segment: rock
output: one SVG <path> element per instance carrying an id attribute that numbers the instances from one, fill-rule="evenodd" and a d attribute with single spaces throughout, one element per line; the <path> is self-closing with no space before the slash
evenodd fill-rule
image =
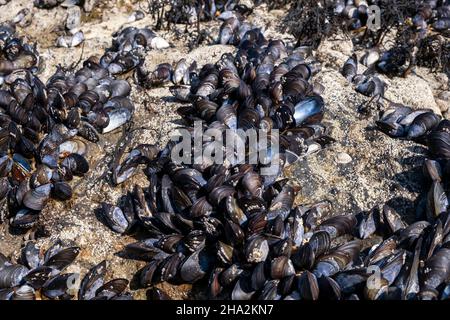
<path id="1" fill-rule="evenodd" d="M 332 66 L 336 68 L 340 69 L 348 58 L 352 55 L 353 51 L 353 45 L 350 39 L 347 38 L 343 35 L 338 35 L 333 39 L 327 40 L 322 42 L 317 50 L 316 56 L 319 61 L 323 63 L 327 66 Z"/>
<path id="2" fill-rule="evenodd" d="M 98 0 L 85 0 L 84 3 L 83 8 L 85 12 L 91 12 L 95 6 L 97 4 Z"/>
<path id="3" fill-rule="evenodd" d="M 76 29 L 80 27 L 81 21 L 81 11 L 80 7 L 76 6 L 74 6 L 67 9 L 67 13 L 66 28 L 69 30 Z"/>
<path id="4" fill-rule="evenodd" d="M 437 98 L 435 101 L 438 106 L 443 114 L 445 112 L 449 110 L 450 105 L 450 101 L 446 100 L 444 100 Z"/>
<path id="5" fill-rule="evenodd" d="M 447 75 L 444 73 L 435 72 L 437 73 L 431 73 L 428 68 L 422 67 L 417 67 L 414 69 L 414 73 L 425 80 L 429 85 L 433 91 L 445 90 L 446 87 L 449 80 Z"/>
<path id="6" fill-rule="evenodd" d="M 417 109 L 428 108 L 432 110 L 437 114 L 441 114 L 441 112 L 435 101 L 431 87 L 424 79 L 414 74 L 411 74 L 405 78 L 397 77 L 387 80 L 388 87 L 384 96 L 394 102 L 401 103 Z"/>
<path id="7" fill-rule="evenodd" d="M 323 122 L 331 128 L 331 136 L 337 140 L 335 144 L 303 159 L 288 169 L 288 174 L 302 186 L 298 199 L 298 203 L 314 203 L 324 200 L 329 200 L 333 205 L 333 212 L 357 213 L 361 211 L 369 210 L 376 206 L 386 203 L 392 204 L 408 221 L 412 221 L 415 213 L 414 201 L 423 188 L 421 184 L 421 165 L 426 155 L 424 148 L 410 141 L 392 139 L 375 128 L 376 111 L 364 116 L 358 113 L 357 109 L 360 104 L 368 99 L 354 91 L 337 69 L 325 67 L 316 79 L 326 87 L 323 96 L 326 103 L 326 110 Z M 352 156 L 351 164 L 343 165 L 337 165 L 337 157 L 348 160 L 347 156 L 337 154 L 342 150 Z M 406 100 L 405 94 L 400 92 L 398 98 Z"/>
<path id="8" fill-rule="evenodd" d="M 397 77 L 389 78 L 381 74 L 380 77 L 388 85 L 385 95 L 386 98 L 394 102 L 404 104 L 417 109 L 422 108 L 427 108 L 431 109 L 438 114 L 441 114 L 441 110 L 434 100 L 433 89 L 437 87 L 439 82 L 435 80 L 434 82 L 423 79 L 435 78 L 428 73 L 424 76 L 425 71 L 421 67 L 419 74 L 411 74 L 405 78 Z M 347 39 L 342 35 L 338 35 L 333 39 L 323 41 L 317 50 L 316 57 L 326 67 L 339 71 L 347 60 L 352 54 L 354 49 L 351 41 Z M 367 68 L 358 62 L 358 74 L 362 74 Z M 358 60 L 365 53 L 362 51 L 357 52 Z M 351 87 L 351 83 L 346 83 L 345 86 Z"/>

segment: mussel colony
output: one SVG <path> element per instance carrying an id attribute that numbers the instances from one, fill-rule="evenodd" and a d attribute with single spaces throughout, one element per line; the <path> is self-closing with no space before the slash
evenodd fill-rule
<path id="1" fill-rule="evenodd" d="M 116 79 L 113 74 L 124 72 L 128 66 L 126 57 L 118 53 L 115 60 L 108 61 L 104 56 L 98 61 L 93 58 L 88 58 L 77 72 L 59 67 L 45 85 L 32 73 L 38 60 L 38 55 L 30 44 L 22 44 L 21 40 L 15 37 L 12 29 L 5 25 L 2 29 L 2 78 L 3 85 L 0 91 L 1 123 L 1 188 L 2 201 L 8 201 L 10 226 L 14 228 L 27 229 L 33 228 L 38 222 L 39 212 L 43 209 L 50 198 L 69 200 L 72 195 L 70 181 L 76 176 L 82 176 L 89 171 L 89 164 L 85 157 L 88 151 L 88 142 L 98 142 L 100 133 L 104 134 L 114 130 L 129 121 L 135 108 L 129 98 L 131 87 L 127 81 Z"/>
<path id="2" fill-rule="evenodd" d="M 163 282 L 192 285 L 192 297 L 200 299 L 267 300 L 372 300 L 395 299 L 430 300 L 450 298 L 450 226 L 449 201 L 446 193 L 450 154 L 450 122 L 428 109 L 415 110 L 384 98 L 387 87 L 377 72 L 395 76 L 406 74 L 414 63 L 410 48 L 396 47 L 382 54 L 378 48 L 369 49 L 360 61 L 368 68 L 362 75 L 358 73 L 358 56 L 351 56 L 340 72 L 362 94 L 371 98 L 367 105 L 387 106 L 376 123 L 379 130 L 392 137 L 417 141 L 428 148 L 430 158 L 424 161 L 424 175 L 431 185 L 425 201 L 418 205 L 416 221 L 409 224 L 388 204 L 367 213 L 352 212 L 337 214 L 327 201 L 309 205 L 295 203 L 300 186 L 283 175 L 284 168 L 334 142 L 322 120 L 326 107 L 322 94 L 325 88 L 313 78 L 322 70 L 314 55 L 314 43 L 293 47 L 278 39 L 267 39 L 261 29 L 245 20 L 251 9 L 234 1 L 203 1 L 200 7 L 188 1 L 173 1 L 171 9 L 165 15 L 163 7 L 154 3 L 158 21 L 165 17 L 173 23 L 190 23 L 217 18 L 223 21 L 215 42 L 236 46 L 235 52 L 224 54 L 216 62 L 199 66 L 182 58 L 176 63 L 161 63 L 153 70 L 146 70 L 147 50 L 169 48 L 169 43 L 148 28 L 125 27 L 113 34 L 112 46 L 99 58 L 89 57 L 80 69 L 59 67 L 45 84 L 35 75 L 40 58 L 35 48 L 15 37 L 13 27 L 5 24 L 0 27 L 0 113 L 1 119 L 0 200 L 7 203 L 8 211 L 5 217 L 12 228 L 40 231 L 39 213 L 51 198 L 63 201 L 71 198 L 73 176 L 84 176 L 89 170 L 89 143 L 98 143 L 101 136 L 129 123 L 135 108 L 130 98 L 131 85 L 117 76 L 131 73 L 134 84 L 146 90 L 171 84 L 170 91 L 176 100 L 185 104 L 177 110 L 184 123 L 182 129 L 192 133 L 198 128 L 203 136 L 215 135 L 199 145 L 203 152 L 215 156 L 215 141 L 232 139 L 244 144 L 250 158 L 251 141 L 237 133 L 259 128 L 270 140 L 279 132 L 280 153 L 271 152 L 271 142 L 264 149 L 265 159 L 255 164 L 244 164 L 231 156 L 234 150 L 222 149 L 224 161 L 221 165 L 206 157 L 200 162 L 191 154 L 182 165 L 170 158 L 179 145 L 172 140 L 163 148 L 150 144 L 140 144 L 126 153 L 119 153 L 111 170 L 111 180 L 115 186 L 124 183 L 140 170 L 147 176 L 148 186 L 136 185 L 116 203 L 102 202 L 99 219 L 114 232 L 123 235 L 139 235 L 139 241 L 126 245 L 118 254 L 123 258 L 144 261 L 145 265 L 135 276 L 139 287 L 147 289 L 147 299 L 171 299 L 159 286 Z M 132 299 L 127 279 L 107 280 L 106 260 L 92 267 L 82 279 L 70 268 L 82 249 L 57 242 L 44 252 L 32 241 L 27 241 L 16 263 L 0 253 L 0 299 Z M 449 5 L 447 1 L 422 1 L 406 23 L 420 41 L 427 41 L 428 24 L 432 26 L 435 38 L 447 43 Z M 348 30 L 357 31 L 366 26 L 368 6 L 384 1 L 332 1 L 332 15 L 342 18 Z M 80 5 L 77 1 L 35 1 L 35 6 L 47 8 L 59 5 Z M 357 43 L 373 43 L 370 34 L 356 34 Z M 450 59 L 450 50 L 438 58 L 444 70 Z M 381 238 L 369 248 L 366 241 L 376 234 Z M 142 12 L 134 12 L 133 21 L 142 18 Z"/>
<path id="3" fill-rule="evenodd" d="M 1 271 L 0 282 L 0 287 L 5 288 L 0 290 L 0 300 L 32 300 L 44 297 L 48 299 L 72 299 L 76 294 L 79 300 L 128 300 L 132 299 L 131 293 L 127 292 L 128 280 L 119 278 L 105 281 L 107 270 L 106 261 L 102 261 L 87 272 L 81 280 L 79 273 L 64 272 L 72 263 L 80 252 L 80 247 L 64 247 L 60 241 L 56 242 L 45 251 L 38 247 L 34 242 L 30 241 L 23 247 L 19 263 L 13 263 L 6 257 L 0 253 L 0 267 Z"/>

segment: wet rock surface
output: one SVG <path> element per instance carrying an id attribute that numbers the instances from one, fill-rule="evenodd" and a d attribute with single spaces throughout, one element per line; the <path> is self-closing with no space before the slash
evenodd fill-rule
<path id="1" fill-rule="evenodd" d="M 351 43 L 343 37 L 323 43 L 316 54 L 322 64 L 322 70 L 314 79 L 325 87 L 323 95 L 327 105 L 324 122 L 330 129 L 330 136 L 337 140 L 332 145 L 316 153 L 303 158 L 297 163 L 286 170 L 286 175 L 296 180 L 301 187 L 297 203 L 313 203 L 323 200 L 330 200 L 335 213 L 356 213 L 369 210 L 386 202 L 404 216 L 406 221 L 412 221 L 415 214 L 415 204 L 423 192 L 421 166 L 427 155 L 425 149 L 420 144 L 391 138 L 375 129 L 375 120 L 378 115 L 374 108 L 365 114 L 358 112 L 358 107 L 369 99 L 358 94 L 339 72 L 340 67 L 352 52 Z M 128 150 L 140 143 L 152 143 L 163 147 L 168 140 L 170 132 L 178 126 L 176 110 L 180 105 L 174 101 L 167 87 L 145 90 L 132 84 L 132 97 L 136 110 L 132 121 L 127 127 L 103 136 L 98 144 L 89 143 L 89 161 L 92 169 L 75 183 L 73 199 L 67 202 L 52 201 L 41 214 L 41 218 L 50 236 L 39 240 L 40 244 L 47 245 L 58 239 L 78 245 L 81 249 L 81 253 L 71 268 L 78 269 L 84 273 L 91 267 L 104 259 L 108 261 L 110 276 L 130 279 L 145 263 L 120 258 L 116 253 L 125 245 L 139 239 L 139 235 L 123 236 L 115 234 L 100 222 L 96 214 L 101 202 L 117 203 L 121 196 L 138 184 L 144 187 L 148 184 L 145 175 L 141 172 L 115 188 L 110 182 L 110 166 L 120 147 Z M 84 46 L 73 48 L 57 48 L 53 45 L 65 22 L 65 10 L 60 7 L 42 11 L 33 7 L 31 1 L 17 0 L 2 6 L 1 22 L 12 18 L 20 10 L 26 7 L 33 11 L 32 25 L 18 31 L 32 42 L 37 42 L 44 64 L 40 69 L 39 75 L 44 81 L 54 73 L 56 64 L 70 65 L 93 55 L 98 55 L 111 44 L 111 34 L 126 23 L 130 13 L 139 6 L 131 1 L 121 1 L 121 6 L 116 6 L 114 1 L 99 1 L 88 16 L 83 13 L 81 26 L 86 38 Z M 445 95 L 437 96 L 448 89 L 448 79 L 445 75 L 433 74 L 426 69 L 419 69 L 406 78 L 385 79 L 388 84 L 386 97 L 392 101 L 406 104 L 414 108 L 428 108 L 447 117 L 449 102 Z M 223 53 L 235 50 L 233 46 L 213 45 L 202 45 L 190 52 L 186 45 L 185 26 L 181 25 L 170 31 L 162 30 L 157 33 L 169 41 L 173 47 L 165 50 L 153 50 L 148 52 L 146 59 L 149 69 L 162 62 L 175 62 L 185 56 L 189 62 L 195 60 L 199 66 L 217 60 Z M 289 35 L 279 34 L 276 27 L 284 13 L 281 9 L 269 12 L 261 5 L 250 18 L 267 28 L 267 36 L 277 35 L 284 40 L 293 40 Z M 0 252 L 17 257 L 20 248 L 24 242 L 23 235 L 11 234 L 7 224 L 0 224 Z M 173 287 L 166 283 L 162 287 L 175 299 L 189 298 L 191 286 Z M 138 27 L 155 24 L 149 14 L 144 19 L 130 24 Z M 216 35 L 219 26 L 219 22 L 210 22 L 203 26 Z M 145 298 L 145 290 L 133 291 L 134 298 Z M 129 74 L 124 77 L 133 82 Z M 85 1 L 90 5 L 96 1 Z M 190 25 L 189 32 L 195 28 Z"/>

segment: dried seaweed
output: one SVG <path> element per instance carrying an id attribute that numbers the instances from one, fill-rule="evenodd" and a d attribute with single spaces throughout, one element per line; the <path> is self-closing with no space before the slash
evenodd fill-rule
<path id="1" fill-rule="evenodd" d="M 282 32 L 289 32 L 295 36 L 297 40 L 297 46 L 310 46 L 317 47 L 324 38 L 336 32 L 339 28 L 341 24 L 341 19 L 333 13 L 334 7 L 327 1 L 301 0 L 291 4 L 289 11 L 283 21 Z"/>
<path id="2" fill-rule="evenodd" d="M 418 49 L 416 56 L 417 65 L 430 68 L 433 71 L 437 71 L 442 70 L 445 72 L 450 73 L 450 43 L 449 38 L 446 38 L 440 35 L 436 34 L 436 35 L 429 36 L 421 40 L 417 45 Z"/>

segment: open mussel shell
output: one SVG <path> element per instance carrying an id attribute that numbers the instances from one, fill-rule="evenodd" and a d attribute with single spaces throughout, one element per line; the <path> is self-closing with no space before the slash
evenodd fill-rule
<path id="1" fill-rule="evenodd" d="M 108 113 L 109 121 L 108 125 L 102 129 L 102 133 L 107 133 L 112 131 L 118 128 L 128 122 L 131 118 L 131 111 L 127 108 L 122 108 L 124 107 L 116 109 L 113 110 Z"/>
<path id="2" fill-rule="evenodd" d="M 87 147 L 86 143 L 81 140 L 77 139 L 72 139 L 74 140 L 70 140 L 66 141 L 59 145 L 59 156 L 60 158 L 64 158 L 69 155 L 75 153 L 84 156 L 86 155 L 88 147 Z"/>
<path id="3" fill-rule="evenodd" d="M 312 96 L 298 103 L 294 108 L 294 114 L 293 114 L 295 121 L 297 127 L 303 124 L 309 124 L 318 122 L 322 119 L 324 110 L 324 106 L 325 104 L 323 99 L 319 96 Z"/>

